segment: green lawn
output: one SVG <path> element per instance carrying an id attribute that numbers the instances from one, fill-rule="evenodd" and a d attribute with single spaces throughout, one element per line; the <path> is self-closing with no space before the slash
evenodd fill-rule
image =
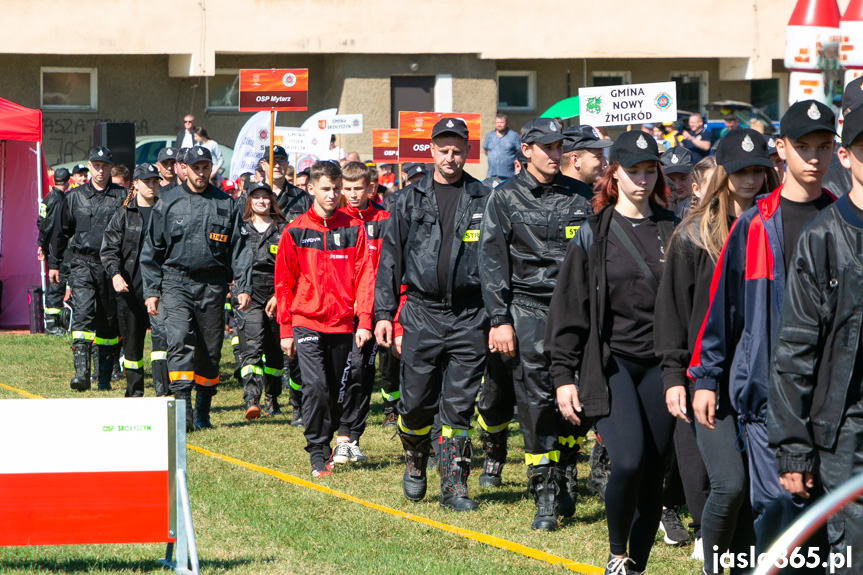
<path id="1" fill-rule="evenodd" d="M 513 574 L 569 572 L 566 568 L 549 564 L 285 482 L 190 450 L 188 454 L 189 485 L 202 574 L 370 573 Z M 607 555 L 607 533 L 602 505 L 595 496 L 581 489 L 576 518 L 565 520 L 558 532 L 543 534 L 529 530 L 534 507 L 526 496 L 522 441 L 517 426 L 511 427 L 509 461 L 504 470 L 504 485 L 498 489 L 479 489 L 476 483 L 481 459 L 477 454 L 469 482 L 472 496 L 482 503 L 478 512 L 456 515 L 437 506 L 437 475 L 431 473 L 429 495 L 421 504 L 410 503 L 401 495 L 400 443 L 392 430 L 383 429 L 380 396 L 375 394 L 368 428 L 361 443 L 369 460 L 364 464 L 336 468 L 333 476 L 313 481 L 365 500 L 458 527 L 497 537 L 578 562 L 602 567 Z M 214 399 L 213 420 L 216 429 L 188 435 L 189 444 L 311 481 L 302 430 L 288 426 L 290 408 L 284 416 L 248 422 L 243 419 L 242 390 L 232 378 L 233 356 L 227 343 L 224 348 L 220 392 Z M 165 553 L 163 544 L 56 547 L 0 548 L 0 573 L 77 573 L 98 574 L 162 572 L 156 560 Z M 68 388 L 73 369 L 68 339 L 0 334 L 0 382 L 45 397 L 122 397 L 126 381 L 116 382 L 114 391 L 75 393 Z M 674 575 L 700 573 L 700 563 L 688 560 L 692 547 L 670 548 L 659 537 L 651 558 L 648 572 Z M 0 399 L 21 398 L 17 393 L 0 388 Z M 579 465 L 579 477 L 587 476 L 587 463 Z M 148 378 L 147 396 L 154 394 Z"/>

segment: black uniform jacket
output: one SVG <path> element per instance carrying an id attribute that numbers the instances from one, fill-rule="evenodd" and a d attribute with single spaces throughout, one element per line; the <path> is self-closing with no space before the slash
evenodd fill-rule
<path id="1" fill-rule="evenodd" d="M 281 233 L 287 224 L 284 219 L 276 220 L 262 233 L 257 230 L 250 220 L 243 223 L 243 233 L 247 234 L 247 247 L 251 254 L 252 262 L 252 298 L 257 303 L 263 305 L 274 295 L 275 290 L 274 275 L 276 254 Z"/>
<path id="2" fill-rule="evenodd" d="M 227 194 L 210 185 L 201 193 L 193 193 L 185 183 L 170 190 L 160 197 L 153 209 L 141 256 L 141 270 L 145 298 L 161 297 L 162 280 L 167 278 L 177 281 L 204 283 L 229 283 L 235 280 L 238 293 L 251 293 L 251 253 L 247 249 L 237 202 Z"/>
<path id="3" fill-rule="evenodd" d="M 133 292 L 142 298 L 143 288 L 140 266 L 140 260 L 143 244 L 143 239 L 146 231 L 143 227 L 143 220 L 134 195 L 129 200 L 126 205 L 118 210 L 114 215 L 108 225 L 105 232 L 100 253 L 102 263 L 109 278 L 120 274 Z"/>
<path id="4" fill-rule="evenodd" d="M 37 245 L 42 248 L 44 254 L 49 253 L 49 243 L 51 235 L 54 218 L 57 208 L 61 206 L 65 197 L 66 192 L 62 190 L 52 187 L 50 191 L 45 195 L 39 207 L 39 214 L 37 218 L 37 222 L 38 236 Z"/>
<path id="5" fill-rule="evenodd" d="M 567 178 L 558 174 L 551 184 L 551 191 L 546 192 L 536 178 L 524 168 L 519 174 L 500 185 L 490 194 L 488 205 L 481 229 L 481 273 L 485 306 L 492 325 L 512 324 L 509 308 L 514 296 L 526 296 L 538 300 L 546 305 L 550 302 L 558 274 L 559 267 L 565 256 L 567 244 L 591 213 L 590 203 Z"/>
<path id="6" fill-rule="evenodd" d="M 860 355 L 861 327 L 863 320 L 863 223 L 846 194 L 820 213 L 804 228 L 798 241 L 788 276 L 778 332 L 770 366 L 767 420 L 768 442 L 777 457 L 779 473 L 814 471 L 815 448 L 833 450 L 845 410 L 850 386 L 861 386 L 860 373 L 854 364 Z M 848 453 L 849 466 L 854 454 Z"/>
<path id="7" fill-rule="evenodd" d="M 385 222 L 375 286 L 374 317 L 378 320 L 392 320 L 397 310 L 401 285 L 405 285 L 408 293 L 415 292 L 426 298 L 440 301 L 454 307 L 480 305 L 482 296 L 479 272 L 479 254 L 480 226 L 489 191 L 480 181 L 464 172 L 464 185 L 456 210 L 451 257 L 449 264 L 449 285 L 440 287 L 437 274 L 437 263 L 441 240 L 441 228 L 437 203 L 433 187 L 433 173 L 429 173 L 420 180 L 399 192 L 391 209 L 390 216 Z"/>
<path id="8" fill-rule="evenodd" d="M 545 349 L 551 360 L 551 373 L 555 388 L 576 383 L 585 416 L 600 417 L 609 414 L 609 398 L 606 371 L 610 355 L 609 343 L 612 327 L 606 268 L 607 242 L 614 206 L 607 206 L 598 213 L 591 216 L 569 244 L 550 305 L 545 336 Z M 674 213 L 653 205 L 662 244 L 667 247 L 678 221 Z M 634 264 L 632 273 L 641 273 Z"/>
<path id="9" fill-rule="evenodd" d="M 278 206 L 285 218 L 287 223 L 289 223 L 309 210 L 313 204 L 311 194 L 292 184 L 285 179 L 285 184 L 276 198 L 276 202 Z M 243 213 L 248 196 L 245 192 L 237 198 L 239 206 L 240 213 Z"/>

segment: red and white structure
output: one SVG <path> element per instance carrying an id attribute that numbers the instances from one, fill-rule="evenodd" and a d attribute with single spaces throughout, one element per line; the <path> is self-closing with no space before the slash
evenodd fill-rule
<path id="1" fill-rule="evenodd" d="M 840 24 L 841 38 L 839 49 L 839 62 L 846 70 L 844 78 L 844 85 L 863 75 L 863 0 L 850 0 L 845 12 L 842 17 Z"/>
<path id="2" fill-rule="evenodd" d="M 836 0 L 798 0 L 790 18 L 786 30 L 786 46 L 784 64 L 790 73 L 788 97 L 790 105 L 799 100 L 814 99 L 832 105 L 831 99 L 825 92 L 824 77 L 820 68 L 819 56 L 825 47 L 838 44 L 841 37 L 840 24 L 840 11 Z"/>

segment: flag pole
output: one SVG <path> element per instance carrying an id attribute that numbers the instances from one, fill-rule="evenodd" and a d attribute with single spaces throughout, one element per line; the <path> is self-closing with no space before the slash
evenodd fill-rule
<path id="1" fill-rule="evenodd" d="M 274 187 L 273 176 L 274 146 L 274 125 L 275 111 L 271 110 L 270 114 L 269 151 L 269 178 L 268 182 L 271 187 Z"/>

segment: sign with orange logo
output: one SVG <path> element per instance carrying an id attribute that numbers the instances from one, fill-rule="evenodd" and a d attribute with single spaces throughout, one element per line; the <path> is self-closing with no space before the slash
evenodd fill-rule
<path id="1" fill-rule="evenodd" d="M 373 161 L 376 163 L 386 163 L 391 164 L 399 162 L 399 155 L 398 142 L 399 144 L 398 130 L 390 129 L 372 129 L 373 147 Z"/>
<path id="2" fill-rule="evenodd" d="M 239 79 L 240 96 L 239 101 L 239 111 L 244 112 L 267 111 L 307 111 L 308 95 L 308 69 L 248 69 L 240 70 Z"/>
<path id="3" fill-rule="evenodd" d="M 445 113 L 423 112 L 409 112 L 401 111 L 399 115 L 398 146 L 398 157 L 400 162 L 429 162 L 431 158 L 430 153 L 432 127 L 442 118 L 462 119 L 466 124 L 468 129 L 470 150 L 466 162 L 476 164 L 480 163 L 480 125 L 481 115 L 477 113 Z"/>

